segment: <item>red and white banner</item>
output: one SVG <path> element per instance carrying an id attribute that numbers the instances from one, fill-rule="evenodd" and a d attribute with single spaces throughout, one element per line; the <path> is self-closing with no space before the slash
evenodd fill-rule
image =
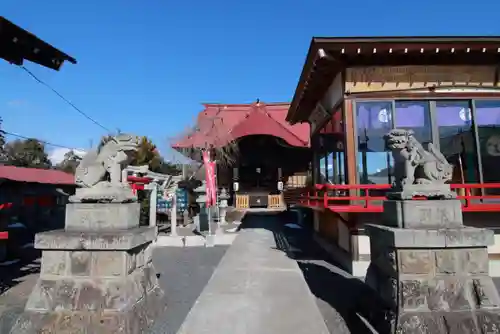
<path id="1" fill-rule="evenodd" d="M 210 161 L 209 155 L 210 156 L 208 151 L 203 151 L 203 159 L 205 167 L 206 177 L 206 197 L 207 195 L 206 206 L 208 207 L 216 205 L 217 199 L 216 189 L 215 170 L 215 162 Z"/>

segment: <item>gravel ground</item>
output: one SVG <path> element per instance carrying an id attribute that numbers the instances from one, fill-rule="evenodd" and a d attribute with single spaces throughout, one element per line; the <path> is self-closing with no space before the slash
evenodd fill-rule
<path id="1" fill-rule="evenodd" d="M 157 320 L 149 334 L 175 334 L 179 329 L 194 303 L 211 277 L 215 269 L 228 248 L 227 246 L 216 246 L 211 248 L 201 247 L 160 247 L 156 249 L 153 255 L 153 261 L 156 270 L 160 275 L 159 281 L 166 295 L 167 309 L 163 317 Z"/>

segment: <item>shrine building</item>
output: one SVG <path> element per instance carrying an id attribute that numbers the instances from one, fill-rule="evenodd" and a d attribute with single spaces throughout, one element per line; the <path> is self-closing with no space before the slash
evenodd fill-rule
<path id="1" fill-rule="evenodd" d="M 313 208 L 315 229 L 328 244 L 335 248 L 339 258 L 354 275 L 363 277 L 369 262 L 369 238 L 364 235 L 363 224 L 380 222 L 384 195 L 394 180 L 392 155 L 385 148 L 383 135 L 393 128 L 413 130 L 417 140 L 424 145 L 432 141 L 454 168 L 451 186 L 462 200 L 465 225 L 487 227 L 499 232 L 500 188 L 500 37 L 366 37 L 362 38 L 313 38 L 286 120 L 292 125 L 310 123 L 310 141 L 313 152 L 312 169 L 314 187 L 305 189 L 299 199 L 301 205 Z M 500 276 L 500 235 L 495 235 L 496 244 L 489 249 L 492 275 Z"/>
<path id="2" fill-rule="evenodd" d="M 217 188 L 229 190 L 231 197 L 228 203 L 241 210 L 265 210 L 280 211 L 285 209 L 284 190 L 292 188 L 305 186 L 310 162 L 312 158 L 309 146 L 310 128 L 308 124 L 289 125 L 285 119 L 289 107 L 289 103 L 265 103 L 258 101 L 250 104 L 204 104 L 204 110 L 199 113 L 195 127 L 172 146 L 177 150 L 191 159 L 202 162 L 201 150 L 209 150 L 216 162 L 216 172 Z"/>

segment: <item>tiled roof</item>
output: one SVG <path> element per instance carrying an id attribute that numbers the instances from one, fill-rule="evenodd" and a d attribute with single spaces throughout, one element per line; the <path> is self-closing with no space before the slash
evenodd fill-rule
<path id="1" fill-rule="evenodd" d="M 39 169 L 10 166 L 0 165 L 0 180 L 3 179 L 19 182 L 24 182 L 61 185 L 74 185 L 75 183 L 74 175 L 57 170 Z"/>
<path id="2" fill-rule="evenodd" d="M 302 124 L 290 125 L 285 119 L 290 104 L 284 103 L 253 103 L 251 104 L 204 104 L 205 108 L 198 116 L 197 123 L 193 132 L 181 139 L 172 146 L 175 148 L 191 148 L 189 147 L 201 148 L 207 145 L 222 146 L 233 140 L 249 135 L 272 135 L 281 138 L 289 144 L 293 146 L 305 147 L 309 146 L 309 141 L 310 129 L 307 123 Z"/>

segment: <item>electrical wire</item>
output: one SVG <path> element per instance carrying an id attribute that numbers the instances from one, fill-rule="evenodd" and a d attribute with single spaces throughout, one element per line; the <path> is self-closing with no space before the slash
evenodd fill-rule
<path id="1" fill-rule="evenodd" d="M 32 139 L 37 141 L 43 144 L 50 146 L 72 150 L 82 150 L 80 149 L 72 148 L 70 147 L 58 144 L 56 144 L 46 141 L 31 137 L 29 137 L 10 132 L 4 130 L 0 130 L 0 133 L 10 136 L 11 136 L 27 140 Z"/>
<path id="2" fill-rule="evenodd" d="M 53 88 L 48 84 L 39 78 L 37 76 L 24 66 L 19 66 L 25 71 L 34 79 L 39 83 L 43 85 L 49 89 L 55 94 L 69 105 L 79 113 L 93 123 L 103 129 L 109 133 L 111 133 L 111 131 L 106 127 L 90 116 L 83 111 L 65 97 L 55 89 Z"/>

